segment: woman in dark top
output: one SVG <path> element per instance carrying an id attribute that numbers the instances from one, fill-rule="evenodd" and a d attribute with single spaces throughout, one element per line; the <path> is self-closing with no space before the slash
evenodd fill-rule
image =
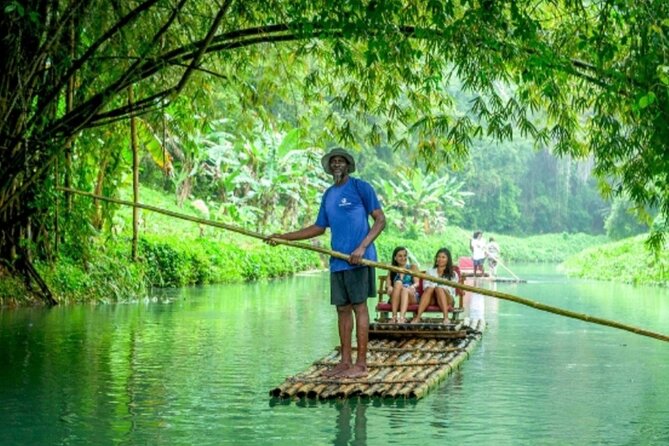
<path id="1" fill-rule="evenodd" d="M 391 323 L 406 323 L 406 312 L 409 305 L 414 304 L 418 302 L 417 290 L 419 279 L 409 274 L 399 273 L 391 271 L 386 280 L 386 287 L 387 293 L 390 297 L 392 312 Z M 399 246 L 393 252 L 392 265 L 410 270 L 417 271 L 417 266 L 408 263 L 408 252 L 406 248 Z"/>

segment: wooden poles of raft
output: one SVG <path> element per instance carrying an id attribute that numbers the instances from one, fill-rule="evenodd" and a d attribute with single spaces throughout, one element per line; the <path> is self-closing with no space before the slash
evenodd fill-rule
<path id="1" fill-rule="evenodd" d="M 420 272 L 412 271 L 382 263 L 363 259 L 360 263 L 364 265 L 395 272 L 408 274 L 434 282 L 501 299 L 510 301 L 543 311 L 587 322 L 619 329 L 643 336 L 654 338 L 669 343 L 669 335 L 656 332 L 611 320 L 563 309 L 509 294 L 458 283 L 435 277 Z M 58 190 L 117 204 L 143 209 L 176 218 L 227 230 L 251 237 L 263 240 L 270 240 L 268 236 L 231 225 L 179 213 L 148 205 L 98 195 L 91 193 L 70 188 L 58 187 Z M 305 243 L 273 238 L 272 241 L 276 243 L 313 251 L 348 261 L 349 255 Z"/>
<path id="2" fill-rule="evenodd" d="M 402 340 L 376 339 L 369 342 L 370 352 L 368 365 L 369 374 L 365 377 L 351 379 L 338 377 L 323 377 L 322 372 L 340 361 L 338 350 L 313 363 L 307 370 L 288 378 L 280 385 L 269 391 L 271 397 L 282 399 L 304 398 L 321 400 L 339 398 L 361 397 L 400 398 L 421 398 L 433 387 L 456 369 L 468 356 L 481 337 L 484 321 L 473 321 L 470 333 L 466 338 L 455 340 L 444 340 L 411 338 Z"/>

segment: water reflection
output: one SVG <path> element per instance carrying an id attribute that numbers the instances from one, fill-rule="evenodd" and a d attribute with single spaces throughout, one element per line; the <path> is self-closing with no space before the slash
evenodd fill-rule
<path id="1" fill-rule="evenodd" d="M 485 297 L 478 293 L 466 292 L 463 298 L 463 305 L 466 311 L 466 315 L 473 320 L 486 319 L 485 312 Z M 497 283 L 491 281 L 475 278 L 477 279 L 470 279 L 467 284 L 481 288 L 486 288 L 495 291 L 497 290 Z"/>
<path id="2" fill-rule="evenodd" d="M 465 302 L 464 304 L 468 311 L 469 316 L 472 320 L 485 319 L 485 301 L 483 295 L 476 293 L 467 293 L 465 296 Z"/>
<path id="3" fill-rule="evenodd" d="M 337 423 L 333 445 L 367 445 L 367 417 L 366 415 L 367 403 L 360 400 L 343 400 L 336 403 L 337 415 L 336 419 Z"/>
<path id="4" fill-rule="evenodd" d="M 463 300 L 463 304 L 466 310 L 466 314 L 470 319 L 474 320 L 483 319 L 488 324 L 496 322 L 499 316 L 499 311 L 500 299 L 493 297 L 471 292 L 466 292 Z M 467 283 L 478 288 L 488 289 L 492 291 L 497 291 L 498 286 L 498 282 L 484 279 L 476 278 Z"/>
<path id="5" fill-rule="evenodd" d="M 177 292 L 170 304 L 147 302 L 125 305 L 67 306 L 51 309 L 0 310 L 0 441 L 1 445 L 69 444 L 231 445 L 360 444 L 668 444 L 669 362 L 665 343 L 543 312 L 515 303 L 473 293 L 464 296 L 467 317 L 485 319 L 489 326 L 468 360 L 420 401 L 383 399 L 325 402 L 314 400 L 268 400 L 268 391 L 330 352 L 338 342 L 335 313 L 329 305 L 329 277 L 326 273 L 263 283 L 187 289 Z M 669 317 L 669 290 L 567 279 L 541 271 L 539 275 L 519 271 L 531 281 L 525 284 L 479 284 L 555 306 L 664 331 Z"/>

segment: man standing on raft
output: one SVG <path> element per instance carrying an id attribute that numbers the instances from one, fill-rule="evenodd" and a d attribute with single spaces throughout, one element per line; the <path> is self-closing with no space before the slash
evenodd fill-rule
<path id="1" fill-rule="evenodd" d="M 377 254 L 373 243 L 385 226 L 385 217 L 373 187 L 367 182 L 348 176 L 355 171 L 355 160 L 344 148 L 334 148 L 322 158 L 321 163 L 325 171 L 333 176 L 334 185 L 328 188 L 323 195 L 315 224 L 293 232 L 269 236 L 265 242 L 275 245 L 272 239 L 297 240 L 309 239 L 323 234 L 328 226 L 331 230 L 331 246 L 333 250 L 350 255 L 348 262 L 331 256 L 330 267 L 331 302 L 337 308 L 339 333 L 341 348 L 341 361 L 335 367 L 324 372 L 325 376 L 331 377 L 354 378 L 367 376 L 367 366 L 366 362 L 369 326 L 369 316 L 366 299 L 376 295 L 375 268 L 359 264 L 362 259 L 377 261 Z M 355 364 L 352 363 L 352 346 L 353 314 L 355 318 L 357 341 L 357 355 Z M 368 215 L 372 216 L 374 222 L 370 230 Z"/>

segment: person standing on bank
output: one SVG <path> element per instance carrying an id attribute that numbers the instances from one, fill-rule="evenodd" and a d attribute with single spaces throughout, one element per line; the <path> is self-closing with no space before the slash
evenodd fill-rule
<path id="1" fill-rule="evenodd" d="M 375 268 L 359 264 L 362 259 L 377 261 L 376 249 L 373 243 L 385 226 L 385 217 L 373 187 L 368 182 L 348 176 L 355 171 L 355 162 L 351 154 L 342 148 L 336 147 L 321 158 L 321 163 L 325 171 L 333 176 L 333 185 L 326 190 L 322 197 L 319 212 L 315 223 L 296 231 L 268 236 L 265 241 L 271 245 L 276 245 L 271 239 L 298 240 L 309 239 L 323 234 L 328 226 L 331 230 L 331 246 L 333 250 L 350 255 L 348 261 L 333 257 L 330 260 L 330 275 L 331 303 L 336 306 L 338 317 L 338 326 L 341 348 L 341 360 L 335 367 L 324 372 L 325 376 L 355 378 L 367 375 L 367 349 L 369 325 L 369 316 L 366 299 L 376 295 Z M 357 350 L 356 363 L 352 363 L 352 347 L 353 315 L 355 315 Z M 368 218 L 370 214 L 374 220 L 370 229 Z"/>

